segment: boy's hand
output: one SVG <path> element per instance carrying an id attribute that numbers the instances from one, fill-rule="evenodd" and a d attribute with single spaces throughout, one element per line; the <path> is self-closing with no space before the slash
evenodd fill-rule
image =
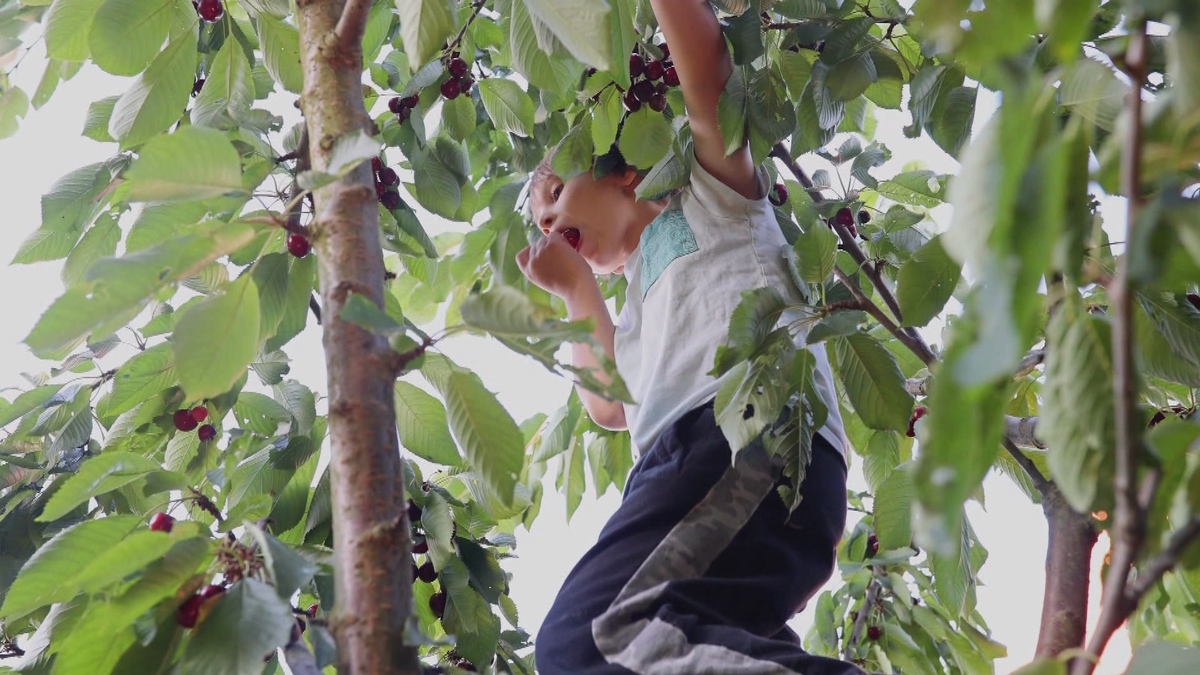
<path id="1" fill-rule="evenodd" d="M 596 284 L 595 276 L 586 260 L 559 234 L 550 234 L 518 253 L 516 260 L 521 271 L 531 282 L 545 290 L 566 300 L 589 283 Z"/>

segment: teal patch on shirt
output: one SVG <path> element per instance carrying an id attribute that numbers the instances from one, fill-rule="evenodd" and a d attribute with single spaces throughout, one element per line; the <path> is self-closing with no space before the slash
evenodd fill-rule
<path id="1" fill-rule="evenodd" d="M 642 299 L 644 300 L 650 289 L 670 264 L 675 260 L 699 250 L 692 230 L 682 210 L 676 208 L 664 211 L 649 224 L 642 235 L 640 244 L 642 261 L 641 284 Z"/>

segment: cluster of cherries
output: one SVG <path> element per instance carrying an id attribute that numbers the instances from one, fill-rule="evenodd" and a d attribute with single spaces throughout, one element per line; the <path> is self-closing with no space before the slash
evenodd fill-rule
<path id="1" fill-rule="evenodd" d="M 469 94 L 475 82 L 469 73 L 469 64 L 459 56 L 459 52 L 454 51 L 446 62 L 446 67 L 451 77 L 441 84 L 440 91 L 442 96 L 448 100 L 453 100 L 460 95 Z"/>
<path id="2" fill-rule="evenodd" d="M 388 102 L 388 107 L 391 112 L 397 115 L 398 124 L 403 124 L 410 117 L 413 110 L 419 104 L 419 95 L 414 94 L 407 97 L 392 97 Z"/>
<path id="3" fill-rule="evenodd" d="M 177 410 L 173 416 L 173 422 L 177 430 L 184 432 L 195 430 L 199 426 L 198 437 L 203 442 L 210 441 L 217 436 L 217 428 L 211 424 L 200 425 L 208 416 L 208 409 L 203 406 L 197 406 L 193 408 Z"/>
<path id="4" fill-rule="evenodd" d="M 636 50 L 630 55 L 629 68 L 632 85 L 625 94 L 623 101 L 625 108 L 631 113 L 639 110 L 644 103 L 657 112 L 663 112 L 667 106 L 666 94 L 669 87 L 679 87 L 679 78 L 671 59 L 668 45 L 664 42 L 658 45 L 664 55 L 661 60 L 647 60 Z"/>
<path id="5" fill-rule="evenodd" d="M 431 560 L 427 558 L 423 565 L 417 566 L 415 559 L 411 559 L 412 575 L 415 584 L 417 580 L 427 583 L 434 583 L 438 576 Z M 445 591 L 438 591 L 430 597 L 429 604 L 430 608 L 439 620 L 443 619 L 447 600 Z M 415 527 L 419 526 L 423 511 L 411 498 L 407 500 L 407 512 L 410 523 Z M 419 541 L 415 541 L 412 547 L 412 554 L 417 555 L 428 554 L 428 541 L 422 536 Z"/>
<path id="6" fill-rule="evenodd" d="M 397 187 L 401 181 L 395 170 L 385 165 L 377 156 L 371 159 L 375 190 L 381 204 L 390 211 L 399 207 L 401 200 Z"/>
<path id="7" fill-rule="evenodd" d="M 192 0 L 192 4 L 200 17 L 207 22 L 218 22 L 222 17 L 224 12 L 221 0 Z"/>

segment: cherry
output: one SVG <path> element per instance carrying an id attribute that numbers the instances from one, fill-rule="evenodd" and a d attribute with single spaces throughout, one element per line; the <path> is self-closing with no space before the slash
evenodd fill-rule
<path id="1" fill-rule="evenodd" d="M 407 108 L 402 108 L 400 112 L 397 115 L 397 120 L 399 124 L 403 124 L 411 115 L 411 109 Z"/>
<path id="2" fill-rule="evenodd" d="M 185 628 L 193 628 L 196 624 L 198 619 L 200 606 L 204 603 L 204 598 L 197 594 L 189 597 L 178 609 L 176 615 L 176 619 L 178 624 Z"/>
<path id="3" fill-rule="evenodd" d="M 642 102 L 637 98 L 632 90 L 630 90 L 624 95 L 623 100 L 624 107 L 631 113 L 636 112 L 641 108 Z"/>
<path id="4" fill-rule="evenodd" d="M 854 219 L 851 210 L 847 207 L 843 207 L 836 213 L 835 220 L 838 224 L 848 227 L 854 225 Z"/>
<path id="5" fill-rule="evenodd" d="M 468 94 L 476 81 L 470 75 L 466 75 L 460 79 L 460 88 L 464 94 Z"/>
<path id="6" fill-rule="evenodd" d="M 407 500 L 407 514 L 410 522 L 419 522 L 422 516 L 422 510 L 411 498 Z"/>
<path id="7" fill-rule="evenodd" d="M 874 557 L 879 552 L 879 543 L 876 535 L 872 533 L 868 537 L 865 557 L 870 558 Z"/>
<path id="8" fill-rule="evenodd" d="M 205 586 L 198 595 L 201 597 L 202 601 L 210 599 L 224 594 L 226 590 L 223 586 L 210 584 Z"/>
<path id="9" fill-rule="evenodd" d="M 390 211 L 399 207 L 401 203 L 401 199 L 399 193 L 396 191 L 392 190 L 384 193 L 380 200 L 383 205 Z"/>
<path id="10" fill-rule="evenodd" d="M 563 237 L 573 249 L 578 250 L 580 241 L 580 232 L 575 228 L 567 228 L 560 233 Z"/>
<path id="11" fill-rule="evenodd" d="M 190 414 L 194 421 L 198 423 L 205 421 L 208 416 L 208 411 L 206 407 L 202 406 L 197 406 L 191 409 Z"/>
<path id="12" fill-rule="evenodd" d="M 646 65 L 642 57 L 638 54 L 635 53 L 630 56 L 629 69 L 631 78 L 635 78 L 641 76 L 645 71 L 645 67 Z"/>
<path id="13" fill-rule="evenodd" d="M 868 224 L 871 220 L 871 216 L 869 212 L 865 210 L 860 210 L 858 213 L 858 221 L 863 224 Z"/>
<path id="14" fill-rule="evenodd" d="M 206 21 L 213 22 L 220 20 L 223 15 L 223 7 L 220 0 L 200 0 L 197 6 L 197 11 L 200 17 Z"/>
<path id="15" fill-rule="evenodd" d="M 454 79 L 449 79 L 442 84 L 440 88 L 441 94 L 448 100 L 452 100 L 461 94 L 461 86 L 458 80 Z"/>
<path id="16" fill-rule="evenodd" d="M 379 181 L 385 185 L 390 186 L 398 185 L 400 181 L 397 173 L 391 167 L 384 167 L 379 173 Z"/>
<path id="17" fill-rule="evenodd" d="M 466 61 L 460 58 L 454 58 L 449 62 L 448 69 L 452 76 L 460 79 L 469 72 L 469 66 Z"/>
<path id="18" fill-rule="evenodd" d="M 294 256 L 298 258 L 303 258 L 308 254 L 311 249 L 311 244 L 304 235 L 296 233 L 290 233 L 287 238 L 286 243 L 289 252 Z"/>
<path id="19" fill-rule="evenodd" d="M 194 83 L 192 94 L 194 96 L 198 95 L 202 89 L 205 83 L 205 78 L 197 78 Z"/>
<path id="20" fill-rule="evenodd" d="M 176 519 L 163 512 L 159 512 L 154 515 L 150 521 L 149 528 L 152 531 L 169 533 L 172 529 Z"/>
<path id="21" fill-rule="evenodd" d="M 205 442 L 213 440 L 217 435 L 216 427 L 210 424 L 201 426 L 198 432 L 198 436 L 201 441 Z"/>
<path id="22" fill-rule="evenodd" d="M 411 578 L 414 583 L 418 580 L 420 575 L 419 569 L 414 560 L 411 564 L 412 569 Z"/>
<path id="23" fill-rule="evenodd" d="M 374 184 L 375 188 L 378 198 L 382 199 L 387 192 L 387 187 L 380 182 L 376 181 Z"/>
<path id="24" fill-rule="evenodd" d="M 382 161 L 379 157 L 373 157 L 371 160 L 372 170 L 377 173 L 384 168 Z M 397 98 L 393 98 L 392 101 L 400 101 L 401 99 Z M 390 107 L 390 101 L 389 104 Z"/>
<path id="25" fill-rule="evenodd" d="M 667 43 L 663 41 L 659 46 L 663 54 L 663 60 L 666 60 L 670 58 L 670 51 Z"/>
<path id="26" fill-rule="evenodd" d="M 419 101 L 419 95 L 413 94 L 408 97 L 404 98 L 402 102 L 406 108 L 414 108 L 418 105 Z"/>
<path id="27" fill-rule="evenodd" d="M 1194 307 L 1198 310 L 1200 310 L 1200 295 L 1193 293 L 1188 293 L 1185 297 L 1188 302 Z"/>
<path id="28" fill-rule="evenodd" d="M 431 561 L 426 561 L 418 570 L 418 577 L 422 582 L 431 583 L 437 579 L 437 573 Z"/>
<path id="29" fill-rule="evenodd" d="M 775 206 L 781 206 L 788 201 L 789 196 L 788 191 L 785 185 L 781 183 L 776 183 L 769 194 L 768 197 L 769 202 Z"/>
<path id="30" fill-rule="evenodd" d="M 882 629 L 878 626 L 869 626 L 867 634 L 868 638 L 872 641 L 877 641 L 881 639 L 882 635 Z"/>
<path id="31" fill-rule="evenodd" d="M 676 87 L 680 85 L 679 78 L 676 69 L 672 66 L 665 71 L 663 78 L 663 82 L 671 87 Z"/>
<path id="32" fill-rule="evenodd" d="M 388 102 L 388 108 L 392 113 L 399 114 L 404 107 L 403 104 L 403 99 L 396 97 L 391 97 Z M 375 162 L 379 161 L 376 158 Z"/>
<path id="33" fill-rule="evenodd" d="M 668 85 L 664 82 L 660 82 L 656 85 L 655 90 L 657 94 L 665 96 L 669 89 Z"/>
<path id="34" fill-rule="evenodd" d="M 430 608 L 438 619 L 442 619 L 444 615 L 446 606 L 447 598 L 445 592 L 439 591 L 430 597 L 429 604 Z"/>
<path id="35" fill-rule="evenodd" d="M 920 598 L 915 596 L 911 598 L 913 607 L 914 606 L 916 606 L 920 605 Z"/>
<path id="36" fill-rule="evenodd" d="M 909 422 L 907 433 L 908 437 L 915 437 L 915 422 L 928 413 L 928 408 L 922 405 L 915 408 Z"/>
<path id="37" fill-rule="evenodd" d="M 667 100 L 665 96 L 661 94 L 656 94 L 650 99 L 649 105 L 651 109 L 657 112 L 663 112 L 667 106 Z"/>
<path id="38" fill-rule="evenodd" d="M 651 61 L 645 65 L 645 74 L 648 79 L 653 80 L 657 80 L 663 77 L 665 70 L 663 64 L 659 61 Z"/>
<path id="39" fill-rule="evenodd" d="M 319 609 L 319 605 L 317 603 L 313 603 L 307 608 L 306 613 L 310 618 L 315 618 L 317 615 Z"/>
<path id="40" fill-rule="evenodd" d="M 177 410 L 173 416 L 173 421 L 177 430 L 187 432 L 196 429 L 198 423 L 189 410 Z"/>
<path id="41" fill-rule="evenodd" d="M 648 102 L 653 98 L 656 93 L 656 89 L 653 83 L 647 80 L 642 80 L 632 86 L 630 91 L 632 91 L 637 100 L 644 103 Z"/>
<path id="42" fill-rule="evenodd" d="M 427 553 L 429 548 L 428 544 L 428 540 L 422 540 L 421 542 L 415 543 L 412 547 L 412 552 L 415 554 L 423 554 Z"/>

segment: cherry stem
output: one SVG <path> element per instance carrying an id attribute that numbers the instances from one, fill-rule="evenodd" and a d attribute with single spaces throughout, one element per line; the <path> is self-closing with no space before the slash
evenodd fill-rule
<path id="1" fill-rule="evenodd" d="M 479 15 L 486 4 L 486 0 L 477 0 L 472 6 L 472 12 L 454 39 L 449 43 L 444 51 L 447 54 L 452 52 L 459 47 L 467 31 Z"/>

